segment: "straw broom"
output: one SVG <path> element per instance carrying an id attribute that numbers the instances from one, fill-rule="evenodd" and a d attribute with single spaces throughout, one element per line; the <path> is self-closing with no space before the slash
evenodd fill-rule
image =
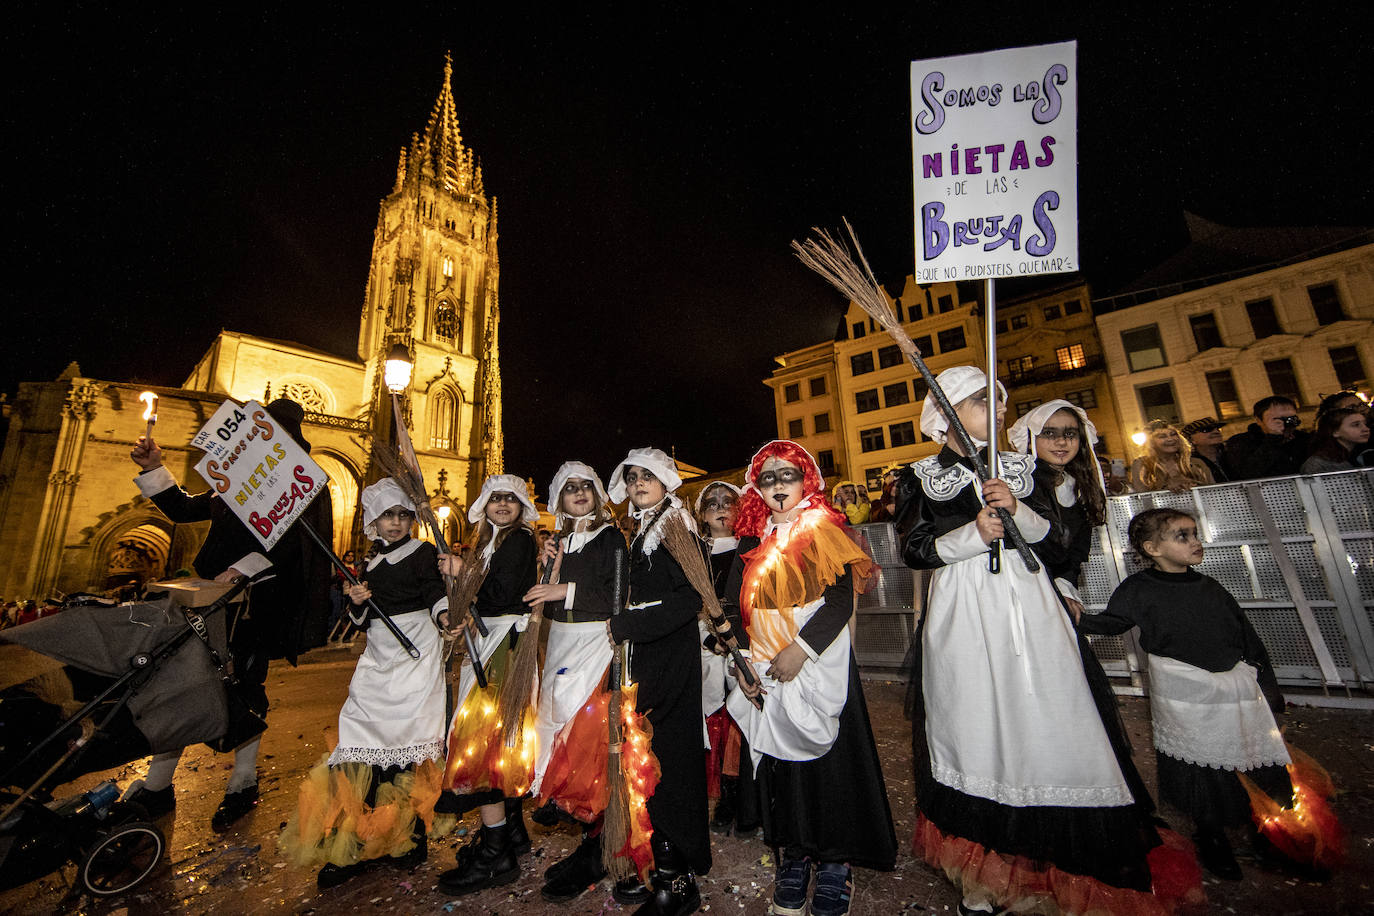
<path id="1" fill-rule="evenodd" d="M 518 748 L 523 742 L 525 712 L 530 703 L 537 668 L 540 628 L 542 624 L 544 601 L 533 606 L 527 627 L 512 656 L 507 674 L 500 687 L 497 704 L 498 718 L 504 729 L 504 743 L 507 748 Z M 560 546 L 557 556 L 544 564 L 540 578 L 541 585 L 555 582 L 561 565 L 562 551 Z"/>
<path id="2" fill-rule="evenodd" d="M 440 552 L 449 554 L 449 547 L 431 507 L 422 476 L 417 463 L 413 464 L 395 448 L 374 440 L 372 444 L 372 454 L 377 462 L 416 507 L 417 514 L 430 530 Z M 472 630 L 474 625 L 482 631 L 481 623 L 471 612 L 472 601 L 486 573 L 485 567 L 479 563 L 464 563 L 465 570 L 470 566 L 480 566 L 480 576 L 468 597 L 464 594 L 477 571 L 469 571 L 466 576 L 445 574 L 444 579 L 449 601 L 449 627 L 451 632 L 462 632 L 467 652 L 479 687 L 486 687 L 486 681 L 479 650 Z M 460 588 L 458 581 L 461 577 L 465 580 Z"/>
<path id="3" fill-rule="evenodd" d="M 818 238 L 801 242 L 793 241 L 791 247 L 803 264 L 817 273 L 845 297 L 855 302 L 890 335 L 922 377 L 966 456 L 970 458 L 980 481 L 987 481 L 991 476 L 971 437 L 921 356 L 914 342 L 906 333 L 871 270 L 850 224 L 843 220 L 858 259 L 858 265 L 847 247 L 825 231 L 812 227 Z M 1005 537 L 1013 543 L 1030 573 L 1039 572 L 1041 565 L 1006 508 L 997 508 L 997 513 L 1003 525 Z"/>
<path id="4" fill-rule="evenodd" d="M 690 583 L 702 599 L 703 615 L 721 645 L 727 649 L 734 664 L 751 687 L 758 685 L 757 676 L 752 665 L 742 654 L 731 624 L 724 612 L 715 591 L 710 572 L 700 550 L 697 538 L 688 529 L 680 513 L 672 511 L 664 521 L 662 541 L 684 572 Z M 762 709 L 763 696 L 756 696 L 751 700 L 757 708 Z"/>

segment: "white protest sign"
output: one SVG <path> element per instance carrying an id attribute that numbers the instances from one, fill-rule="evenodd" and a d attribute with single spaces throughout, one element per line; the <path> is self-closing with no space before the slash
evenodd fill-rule
<path id="1" fill-rule="evenodd" d="M 207 454 L 195 467 L 216 493 L 257 536 L 265 548 L 269 550 L 327 484 L 327 475 L 271 414 L 256 400 L 242 405 L 227 399 L 190 443 Z"/>
<path id="2" fill-rule="evenodd" d="M 917 283 L 1070 272 L 1078 270 L 1077 167 L 1077 91 L 1076 42 L 1069 42 L 912 62 L 911 75 Z"/>

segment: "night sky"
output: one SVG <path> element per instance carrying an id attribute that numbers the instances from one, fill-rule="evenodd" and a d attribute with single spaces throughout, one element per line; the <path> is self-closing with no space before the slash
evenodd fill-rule
<path id="1" fill-rule="evenodd" d="M 391 189 L 398 150 L 426 123 L 450 48 L 462 135 L 482 161 L 487 191 L 499 198 L 506 469 L 544 484 L 562 459 L 584 457 L 605 473 L 630 447 L 654 443 L 708 470 L 740 466 L 773 431 L 771 392 L 761 384 L 777 354 L 832 337 L 843 302 L 790 256 L 789 241 L 848 216 L 892 293 L 912 267 L 909 60 L 1078 39 L 1081 260 L 1097 294 L 1108 294 L 1184 245 L 1183 210 L 1229 225 L 1370 225 L 1371 88 L 1367 33 L 1358 23 L 1305 10 L 1255 20 L 1245 4 L 1230 12 L 1205 12 L 1196 4 L 1072 16 L 1049 4 L 913 4 L 910 14 L 753 14 L 701 4 L 678 14 L 627 6 L 625 16 L 514 14 L 484 19 L 467 4 L 387 6 L 388 20 L 345 22 L 332 13 L 139 14 L 74 3 L 27 5 L 8 16 L 5 197 L 14 203 L 8 226 L 7 332 L 0 341 L 0 390 L 12 396 L 19 381 L 52 379 L 74 358 L 87 376 L 178 385 L 221 327 L 353 354 L 378 202 Z"/>

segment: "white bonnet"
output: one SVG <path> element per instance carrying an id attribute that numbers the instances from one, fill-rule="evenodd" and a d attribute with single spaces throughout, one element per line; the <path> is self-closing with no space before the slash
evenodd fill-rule
<path id="1" fill-rule="evenodd" d="M 618 464 L 609 477 L 609 495 L 612 502 L 619 503 L 627 498 L 627 490 L 623 475 L 625 468 L 632 466 L 641 467 L 653 473 L 655 477 L 663 483 L 668 493 L 675 492 L 682 482 L 672 458 L 660 449 L 649 447 L 632 449 L 624 460 Z"/>
<path id="2" fill-rule="evenodd" d="M 577 478 L 591 481 L 602 506 L 610 501 L 600 478 L 590 466 L 580 461 L 574 460 L 565 462 L 558 468 L 550 484 L 548 494 L 548 508 L 560 522 L 562 517 L 561 506 L 561 490 L 570 479 Z"/>
<path id="3" fill-rule="evenodd" d="M 529 496 L 526 482 L 520 477 L 510 474 L 500 474 L 487 477 L 477 498 L 468 510 L 468 521 L 475 524 L 484 518 L 486 506 L 494 492 L 511 491 L 523 506 L 523 521 L 532 522 L 538 520 L 539 514 Z"/>
<path id="4" fill-rule="evenodd" d="M 956 366 L 944 370 L 936 377 L 936 381 L 945 394 L 951 406 L 957 409 L 961 401 L 987 388 L 987 377 L 984 371 L 974 366 Z M 943 444 L 947 440 L 948 421 L 936 402 L 933 394 L 927 394 L 921 411 L 920 424 L 921 431 L 935 442 Z M 986 430 L 968 430 L 970 435 L 976 442 L 983 443 L 986 438 Z M 1004 385 L 998 380 L 997 390 L 1002 401 L 1006 401 L 1007 395 Z"/>
<path id="5" fill-rule="evenodd" d="M 400 507 L 414 513 L 417 509 L 393 478 L 386 477 L 365 488 L 361 495 L 364 528 L 363 533 L 370 540 L 376 540 L 380 538 L 376 526 L 376 522 L 380 516 L 393 507 Z"/>

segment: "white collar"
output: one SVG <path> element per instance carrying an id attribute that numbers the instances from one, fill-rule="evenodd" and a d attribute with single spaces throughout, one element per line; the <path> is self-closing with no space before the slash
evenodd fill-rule
<path id="1" fill-rule="evenodd" d="M 376 553 L 368 562 L 366 568 L 369 572 L 374 569 L 383 561 L 389 564 L 394 565 L 418 550 L 421 544 L 426 542 L 416 538 L 411 538 L 409 542 L 387 553 Z"/>

